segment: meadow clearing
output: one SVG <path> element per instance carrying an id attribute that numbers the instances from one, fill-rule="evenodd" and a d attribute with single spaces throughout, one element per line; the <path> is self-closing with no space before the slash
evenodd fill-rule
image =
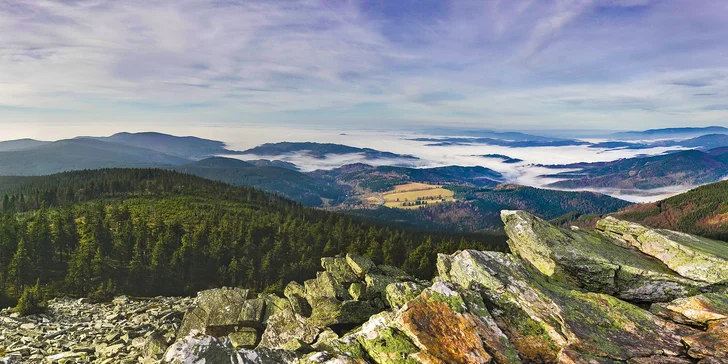
<path id="1" fill-rule="evenodd" d="M 432 204 L 455 201 L 454 196 L 454 192 L 440 186 L 423 183 L 409 183 L 396 186 L 391 190 L 382 194 L 384 201 L 384 206 L 392 208 L 396 208 L 411 209 L 423 207 Z"/>

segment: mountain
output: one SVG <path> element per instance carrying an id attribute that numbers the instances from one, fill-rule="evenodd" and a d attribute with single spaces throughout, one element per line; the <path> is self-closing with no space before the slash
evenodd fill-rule
<path id="1" fill-rule="evenodd" d="M 615 133 L 608 136 L 613 139 L 630 140 L 668 139 L 683 138 L 692 138 L 710 134 L 728 134 L 728 128 L 717 126 L 710 126 L 708 127 L 693 127 L 671 128 L 653 129 L 642 131 L 632 131 Z"/>
<path id="2" fill-rule="evenodd" d="M 19 139 L 17 140 L 4 141 L 0 142 L 0 152 L 10 151 L 14 151 L 28 149 L 48 144 L 51 142 L 40 141 L 32 139 Z"/>
<path id="3" fill-rule="evenodd" d="M 196 160 L 221 154 L 237 154 L 238 152 L 226 149 L 225 143 L 218 141 L 189 136 L 181 137 L 154 132 L 147 132 L 135 133 L 121 132 L 108 137 L 79 137 L 85 139 L 91 139 L 127 145 L 142 148 L 154 150 L 166 154 L 186 159 L 191 159 Z"/>
<path id="4" fill-rule="evenodd" d="M 612 188 L 645 190 L 678 185 L 697 185 L 718 181 L 728 174 L 728 150 L 722 148 L 705 152 L 696 150 L 680 151 L 664 155 L 623 159 L 609 162 L 587 163 L 581 163 L 566 165 L 548 166 L 552 168 L 579 169 L 574 171 L 553 174 L 547 176 L 553 178 L 565 178 L 565 180 L 549 184 L 550 187 L 570 189 L 591 188 Z"/>
<path id="5" fill-rule="evenodd" d="M 439 184 L 451 184 L 471 186 L 496 186 L 502 178 L 502 174 L 487 168 L 478 166 L 474 167 L 452 166 L 429 168 L 413 168 L 389 166 L 373 166 L 365 164 L 352 164 L 329 170 L 322 170 L 311 172 L 310 175 L 322 180 L 353 186 L 376 192 L 383 192 L 396 185 L 412 182 L 417 182 Z"/>
<path id="6" fill-rule="evenodd" d="M 0 175 L 45 175 L 64 171 L 105 168 L 124 167 L 158 167 L 179 165 L 189 163 L 189 160 L 148 149 L 121 144 L 87 139 L 74 139 L 70 140 L 63 140 L 20 150 L 0 152 Z"/>
<path id="7" fill-rule="evenodd" d="M 394 159 L 417 160 L 418 158 L 411 155 L 406 155 L 380 151 L 368 148 L 359 148 L 339 144 L 327 143 L 303 142 L 281 142 L 277 143 L 268 143 L 243 151 L 242 154 L 249 154 L 259 156 L 278 156 L 295 153 L 302 153 L 310 157 L 320 159 L 324 159 L 329 155 L 361 154 L 367 159 Z"/>
<path id="8" fill-rule="evenodd" d="M 286 162 L 287 161 L 275 160 L 260 159 L 256 160 L 247 160 L 247 162 L 259 167 L 277 167 L 289 169 L 297 171 L 300 170 L 294 163 Z"/>
<path id="9" fill-rule="evenodd" d="M 548 147 L 569 146 L 588 145 L 591 143 L 578 140 L 554 138 L 555 139 L 542 138 L 531 140 L 507 140 L 491 138 L 474 138 L 452 137 L 439 137 L 437 138 L 425 137 L 409 139 L 413 141 L 428 142 L 427 146 L 445 146 L 462 145 L 483 144 L 518 148 L 535 147 Z"/>
<path id="10" fill-rule="evenodd" d="M 511 164 L 523 162 L 523 160 L 522 159 L 514 158 L 501 154 L 487 154 L 478 156 L 489 159 L 498 159 L 507 164 Z"/>
<path id="11" fill-rule="evenodd" d="M 172 168 L 177 171 L 194 175 L 209 179 L 223 182 L 238 186 L 247 186 L 278 194 L 309 206 L 320 206 L 324 205 L 323 199 L 337 200 L 345 196 L 346 189 L 342 186 L 318 180 L 306 174 L 291 169 L 272 166 L 259 167 L 254 164 L 236 159 L 220 157 L 215 157 Z"/>
<path id="12" fill-rule="evenodd" d="M 682 140 L 662 140 L 643 143 L 614 141 L 603 142 L 590 145 L 589 148 L 618 149 L 644 149 L 660 147 L 676 147 L 691 148 L 705 150 L 728 146 L 728 135 L 724 134 L 708 134 L 693 138 Z"/>
<path id="13" fill-rule="evenodd" d="M 500 185 L 495 188 L 474 189 L 470 188 L 455 188 L 458 202 L 437 204 L 426 208 L 411 210 L 385 208 L 348 210 L 350 213 L 421 228 L 434 227 L 444 231 L 498 231 L 503 227 L 500 218 L 500 210 L 524 210 L 548 220 L 570 213 L 599 215 L 617 211 L 632 204 L 626 201 L 593 192 L 572 192 L 552 190 L 513 185 Z"/>
<path id="14" fill-rule="evenodd" d="M 657 202 L 651 203 L 635 204 L 624 209 L 613 215 L 619 218 L 644 224 L 651 227 L 669 229 L 728 241 L 728 181 L 719 182 L 699 187 L 682 194 Z"/>

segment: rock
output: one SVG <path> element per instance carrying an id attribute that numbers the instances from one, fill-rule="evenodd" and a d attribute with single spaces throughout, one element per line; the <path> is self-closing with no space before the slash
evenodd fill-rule
<path id="1" fill-rule="evenodd" d="M 668 267 L 683 276 L 698 281 L 713 283 L 719 283 L 728 280 L 728 247 L 725 243 L 696 236 L 662 229 L 650 229 L 638 224 L 619 220 L 612 217 L 608 217 L 597 222 L 596 228 L 605 234 L 619 239 L 622 243 L 636 248 L 643 252 L 660 260 Z"/>
<path id="2" fill-rule="evenodd" d="M 420 351 L 409 339 L 406 335 L 396 329 L 391 327 L 390 324 L 394 318 L 394 314 L 390 312 L 384 312 L 373 316 L 363 325 L 361 330 L 355 336 L 361 346 L 366 352 L 368 357 L 372 358 L 376 363 L 385 364 L 417 364 L 420 363 L 409 355 Z"/>
<path id="3" fill-rule="evenodd" d="M 353 300 L 358 300 L 362 299 L 365 295 L 365 292 L 366 286 L 360 282 L 355 282 L 350 285 L 348 290 L 349 294 Z"/>
<path id="4" fill-rule="evenodd" d="M 549 282 L 516 257 L 508 254 L 467 250 L 450 256 L 439 255 L 439 259 L 448 260 L 437 265 L 450 270 L 442 272 L 441 280 L 455 282 L 463 287 L 479 291 L 495 321 L 525 362 L 557 362 L 563 353 L 577 353 L 569 359 L 595 357 L 612 360 L 625 360 L 636 357 L 646 357 L 659 352 L 671 356 L 678 356 L 686 353 L 680 339 L 697 332 L 692 329 L 666 321 L 642 309 L 604 294 L 584 293 L 554 282 Z"/>
<path id="5" fill-rule="evenodd" d="M 286 287 L 284 291 L 284 295 L 289 301 L 295 313 L 307 317 L 311 315 L 311 307 L 306 298 L 306 290 L 303 286 L 296 282 L 290 282 Z"/>
<path id="6" fill-rule="evenodd" d="M 505 231 L 510 239 L 508 243 L 511 251 L 532 265 L 541 273 L 553 279 L 572 283 L 591 292 L 604 293 L 626 300 L 649 302 L 662 302 L 699 293 L 700 288 L 707 285 L 703 282 L 696 282 L 677 275 L 660 261 L 630 248 L 619 246 L 610 238 L 597 233 L 583 230 L 574 231 L 558 228 L 541 219 L 523 211 L 502 211 L 501 216 L 505 224 Z"/>
<path id="7" fill-rule="evenodd" d="M 688 355 L 693 358 L 700 359 L 712 358 L 719 359 L 723 359 L 728 358 L 728 319 L 717 321 L 710 323 L 708 331 L 689 336 L 683 338 L 684 343 L 689 347 L 688 351 Z"/>
<path id="8" fill-rule="evenodd" d="M 684 358 L 671 357 L 661 356 L 649 356 L 651 357 L 633 358 L 627 361 L 628 364 L 692 364 L 692 361 Z"/>
<path id="9" fill-rule="evenodd" d="M 346 260 L 348 264 L 352 270 L 360 279 L 364 279 L 365 275 L 374 269 L 376 269 L 376 265 L 369 259 L 364 257 L 353 254 L 346 254 Z"/>
<path id="10" fill-rule="evenodd" d="M 387 265 L 381 265 L 377 267 L 377 271 L 386 276 L 395 278 L 402 281 L 411 281 L 415 279 L 413 277 L 402 270 L 396 267 Z"/>
<path id="11" fill-rule="evenodd" d="M 177 341 L 169 347 L 164 356 L 164 363 L 185 364 L 224 363 L 243 363 L 243 357 L 235 350 L 227 339 L 221 340 L 214 337 L 201 335 L 197 332 L 193 332 L 187 336 Z"/>
<path id="12" fill-rule="evenodd" d="M 366 289 L 366 296 L 371 299 L 376 298 L 386 298 L 386 288 L 389 284 L 400 282 L 398 278 L 381 274 L 375 273 L 369 273 L 365 275 Z"/>
<path id="13" fill-rule="evenodd" d="M 483 346 L 476 327 L 475 318 L 467 313 L 465 304 L 460 295 L 443 283 L 436 283 L 432 289 L 425 290 L 419 297 L 407 303 L 397 315 L 396 319 L 398 326 L 412 341 L 421 350 L 412 356 L 422 363 L 489 363 L 492 359 Z"/>
<path id="14" fill-rule="evenodd" d="M 258 343 L 259 334 L 256 329 L 252 328 L 242 328 L 237 331 L 229 334 L 228 337 L 230 340 L 233 347 L 238 349 L 242 348 L 249 349 L 255 348 Z"/>
<path id="15" fill-rule="evenodd" d="M 344 324 L 357 325 L 367 321 L 371 315 L 378 313 L 382 310 L 372 305 L 367 301 L 358 301 L 350 300 L 341 302 L 334 300 L 319 300 L 314 307 L 309 322 L 316 326 L 321 327 Z"/>
<path id="16" fill-rule="evenodd" d="M 157 359 L 161 357 L 165 352 L 168 347 L 167 341 L 164 336 L 157 333 L 154 333 L 147 338 L 143 346 L 142 351 L 142 355 L 146 357 L 151 358 Z"/>
<path id="17" fill-rule="evenodd" d="M 728 294 L 712 293 L 707 293 L 696 296 L 678 299 L 668 303 L 656 303 L 651 306 L 650 311 L 661 317 L 671 320 L 678 323 L 706 327 L 710 322 L 718 320 L 728 319 Z"/>
<path id="18" fill-rule="evenodd" d="M 335 299 L 342 300 L 349 299 L 348 290 L 343 286 L 338 284 L 331 273 L 327 272 L 318 272 L 316 279 L 308 280 L 304 282 L 307 300 L 313 308 L 316 304 L 317 300 Z"/>
<path id="19" fill-rule="evenodd" d="M 403 306 L 408 302 L 416 298 L 427 286 L 414 282 L 395 282 L 387 285 L 385 289 L 387 302 L 393 310 L 397 310 Z"/>
<path id="20" fill-rule="evenodd" d="M 307 344 L 313 344 L 317 336 L 323 329 L 319 326 L 313 325 L 304 317 L 297 314 L 291 309 L 282 310 L 269 318 L 267 326 L 263 333 L 259 347 L 274 349 L 278 348 L 290 341 L 297 338 Z"/>
<path id="21" fill-rule="evenodd" d="M 221 337 L 235 331 L 238 326 L 251 327 L 262 327 L 262 322 L 264 318 L 265 301 L 261 299 L 253 299 L 248 290 L 236 288 L 223 288 L 204 291 L 198 293 L 195 307 L 185 314 L 182 324 L 178 332 L 178 336 L 185 336 L 194 330 L 209 335 Z"/>
<path id="22" fill-rule="evenodd" d="M 359 279 L 350 266 L 347 262 L 346 258 L 330 258 L 322 258 L 321 260 L 322 266 L 326 272 L 330 273 L 337 282 L 341 285 L 349 283 L 357 282 Z"/>

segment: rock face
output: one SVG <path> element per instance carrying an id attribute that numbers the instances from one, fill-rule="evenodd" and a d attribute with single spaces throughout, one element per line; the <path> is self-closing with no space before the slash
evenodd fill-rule
<path id="1" fill-rule="evenodd" d="M 685 277 L 699 281 L 711 283 L 719 283 L 728 281 L 728 251 L 726 247 L 726 243 L 682 233 L 661 229 L 650 229 L 638 224 L 619 220 L 612 217 L 608 217 L 597 222 L 597 229 L 608 235 L 620 240 L 623 244 L 637 248 L 642 252 L 658 259 L 671 269 Z"/>
<path id="2" fill-rule="evenodd" d="M 510 239 L 509 245 L 512 252 L 529 263 L 544 275 L 557 280 L 568 281 L 588 291 L 604 293 L 626 300 L 651 302 L 658 301 L 669 301 L 673 299 L 699 293 L 700 288 L 709 284 L 685 278 L 674 272 L 659 260 L 648 256 L 634 249 L 623 247 L 611 238 L 591 231 L 561 229 L 528 213 L 521 211 L 503 211 L 502 216 L 506 231 Z"/>
<path id="3" fill-rule="evenodd" d="M 417 280 L 395 267 L 379 266 L 363 257 L 353 255 L 322 259 L 323 270 L 315 278 L 286 286 L 284 295 L 256 294 L 242 288 L 222 288 L 200 292 L 196 298 L 159 298 L 139 301 L 121 297 L 111 304 L 92 305 L 74 300 L 57 299 L 51 302 L 48 316 L 20 318 L 3 311 L 0 319 L 0 363 L 41 362 L 59 363 L 86 362 L 305 364 L 314 363 L 344 364 L 555 363 L 701 364 L 728 363 L 728 295 L 720 277 L 723 267 L 712 267 L 707 262 L 718 262 L 727 247 L 711 241 L 711 249 L 696 250 L 698 238 L 657 231 L 612 219 L 600 223 L 600 231 L 564 230 L 526 213 L 506 211 L 502 214 L 512 254 L 467 250 L 437 257 L 438 275 L 430 282 Z M 672 240 L 664 246 L 680 250 L 680 241 L 690 241 L 683 250 L 701 255 L 692 274 L 681 271 L 692 263 L 668 259 L 640 241 L 656 234 Z M 705 250 L 713 250 L 710 260 Z"/>

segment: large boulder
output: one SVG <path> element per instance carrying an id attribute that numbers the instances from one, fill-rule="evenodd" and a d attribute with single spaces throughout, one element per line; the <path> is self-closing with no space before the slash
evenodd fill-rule
<path id="1" fill-rule="evenodd" d="M 309 320 L 294 312 L 292 308 L 288 308 L 277 312 L 268 319 L 266 328 L 262 335 L 261 341 L 258 347 L 271 348 L 280 348 L 292 340 L 297 339 L 307 344 L 312 344 L 316 341 L 317 336 L 322 330 L 322 326 L 313 325 Z"/>
<path id="2" fill-rule="evenodd" d="M 683 339 L 684 343 L 689 347 L 688 355 L 693 358 L 702 360 L 707 363 L 714 363 L 712 362 L 723 363 L 728 362 L 728 319 L 711 322 L 706 332 L 701 332 Z"/>
<path id="3" fill-rule="evenodd" d="M 650 311 L 660 316 L 676 322 L 701 327 L 707 327 L 711 322 L 719 320 L 728 319 L 728 294 L 714 293 L 708 293 L 695 296 L 678 299 L 668 303 L 660 303 L 652 304 Z"/>
<path id="4" fill-rule="evenodd" d="M 592 292 L 605 293 L 623 299 L 633 301 L 658 302 L 670 301 L 676 298 L 697 294 L 706 283 L 687 279 L 675 273 L 657 259 L 630 248 L 620 246 L 609 237 L 590 231 L 561 229 L 529 213 L 522 211 L 503 211 L 501 215 L 509 241 L 510 250 L 530 264 L 547 277 L 568 282 Z"/>
<path id="5" fill-rule="evenodd" d="M 237 288 L 220 288 L 199 292 L 194 305 L 185 315 L 177 335 L 182 338 L 194 330 L 208 335 L 221 337 L 235 331 L 239 327 L 248 327 L 261 328 L 265 310 L 265 301 L 253 298 L 249 290 Z"/>
<path id="6" fill-rule="evenodd" d="M 726 243 L 679 232 L 661 229 L 652 229 L 635 223 L 624 221 L 612 217 L 608 217 L 597 222 L 596 226 L 599 231 L 618 240 L 624 245 L 630 246 L 658 259 L 671 269 L 683 276 L 695 280 L 710 283 L 719 283 L 728 281 L 728 247 Z"/>
<path id="7" fill-rule="evenodd" d="M 438 267 L 442 268 L 440 280 L 453 282 L 480 292 L 497 325 L 508 337 L 525 362 L 557 362 L 568 359 L 573 361 L 606 360 L 625 361 L 633 358 L 653 356 L 657 353 L 668 356 L 686 355 L 681 339 L 686 336 L 697 334 L 696 330 L 667 321 L 635 306 L 604 294 L 583 292 L 557 282 L 550 281 L 514 255 L 494 252 L 483 252 L 468 250 L 450 256 L 440 255 Z"/>
<path id="8" fill-rule="evenodd" d="M 405 305 L 397 314 L 395 320 L 398 328 L 407 335 L 420 350 L 412 356 L 422 363 L 489 363 L 494 359 L 499 363 L 521 363 L 518 355 L 510 345 L 508 338 L 494 325 L 490 324 L 491 318 L 480 297 L 466 292 L 458 292 L 456 288 L 439 281 L 430 288 L 426 289 L 416 298 Z"/>
<path id="9" fill-rule="evenodd" d="M 191 334 L 180 339 L 170 346 L 164 356 L 163 363 L 178 364 L 201 364 L 218 363 L 241 364 L 293 364 L 298 363 L 298 357 L 295 353 L 279 350 L 274 350 L 265 348 L 250 350 L 236 350 L 227 338 L 219 339 L 212 336 L 203 335 L 197 332 L 192 332 Z"/>

